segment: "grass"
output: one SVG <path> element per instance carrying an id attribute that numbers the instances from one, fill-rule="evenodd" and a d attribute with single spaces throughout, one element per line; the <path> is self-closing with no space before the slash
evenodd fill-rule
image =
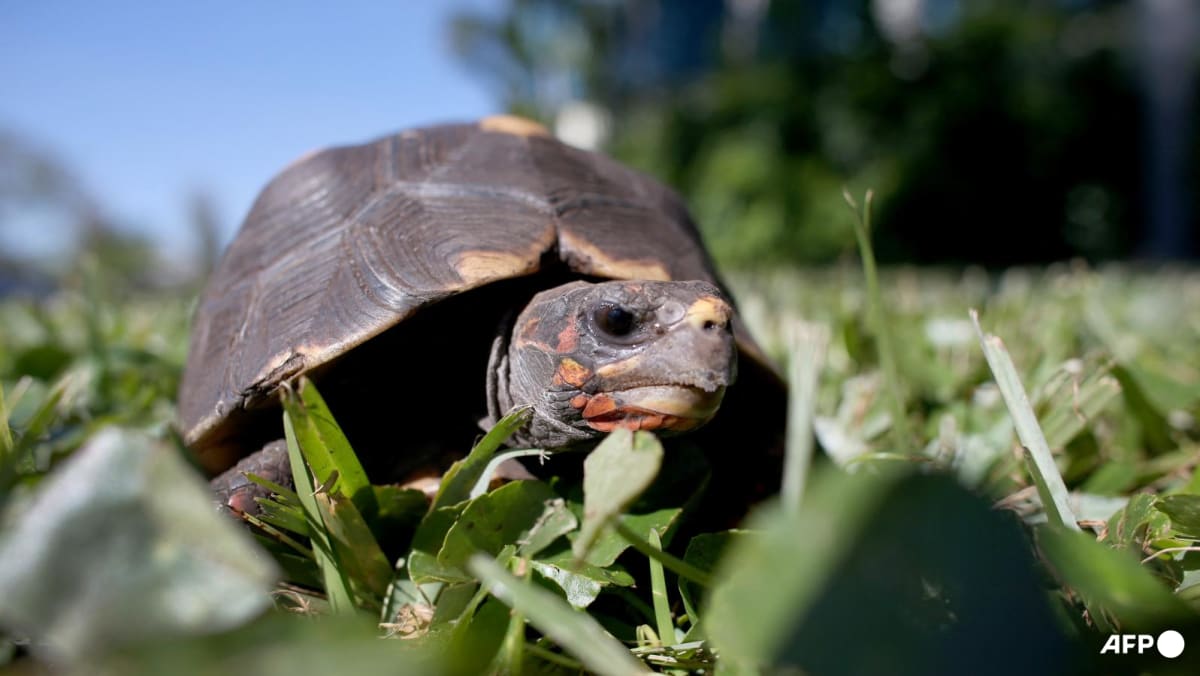
<path id="1" fill-rule="evenodd" d="M 1199 646 L 1200 560 L 1200 274 L 1187 270 L 1088 269 L 1080 264 L 989 274 L 875 269 L 867 256 L 869 285 L 855 268 L 758 272 L 731 276 L 747 321 L 795 382 L 784 502 L 763 505 L 739 532 L 680 531 L 681 515 L 702 476 L 661 489 L 675 466 L 651 435 L 616 434 L 586 460 L 583 483 L 523 481 L 481 494 L 473 489 L 517 419 L 483 440 L 445 482 L 432 507 L 412 491 L 370 485 L 315 388 L 302 382 L 284 398 L 298 491 L 282 491 L 266 504 L 255 546 L 203 500 L 141 472 L 135 450 L 186 470 L 186 456 L 172 427 L 174 395 L 186 349 L 187 307 L 171 296 L 92 302 L 82 289 L 67 288 L 42 302 L 0 301 L 0 597 L 0 624 L 6 631 L 0 658 L 115 673 L 176 669 L 207 673 L 236 664 L 283 665 L 320 674 L 331 670 L 540 673 L 804 669 L 816 673 L 1073 672 L 1127 668 L 1097 654 L 1108 632 L 1178 630 Z M 257 561 L 264 546 L 275 578 L 250 565 L 205 577 L 207 562 L 161 554 L 220 541 L 223 561 Z M 114 536 L 98 542 L 50 518 L 67 498 L 49 489 L 65 482 L 80 487 L 71 505 Z M 29 568 L 33 550 L 45 561 L 90 560 L 98 563 L 67 585 Z M 72 458 L 95 459 L 117 445 L 122 464 L 103 482 L 87 481 Z M 1187 651 L 1181 660 L 1136 662 L 1131 669 L 1190 671 Z M 191 592 L 222 602 L 203 612 L 182 601 Z M 128 590 L 117 602 L 92 603 L 105 588 Z M 147 524 L 130 518 L 129 504 L 161 517 Z M 254 594 L 272 600 L 273 611 L 243 601 Z M 857 637 L 859 649 L 846 652 L 840 631 Z M 160 618 L 149 630 L 128 618 Z M 228 581 L 196 590 L 196 579 Z M 979 309 L 978 335 L 967 310 Z M 304 629 L 317 616 L 324 631 Z M 281 655 L 321 655 L 288 662 Z"/>

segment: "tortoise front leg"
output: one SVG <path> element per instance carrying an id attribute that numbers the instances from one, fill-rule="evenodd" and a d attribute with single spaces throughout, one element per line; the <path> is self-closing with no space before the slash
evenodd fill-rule
<path id="1" fill-rule="evenodd" d="M 293 488 L 293 483 L 286 443 L 282 438 L 266 444 L 259 450 L 242 459 L 233 467 L 211 480 L 210 486 L 220 508 L 235 513 L 242 512 L 257 516 L 261 511 L 255 497 L 268 497 L 272 492 L 248 480 L 244 474 L 249 473 L 289 488 Z"/>

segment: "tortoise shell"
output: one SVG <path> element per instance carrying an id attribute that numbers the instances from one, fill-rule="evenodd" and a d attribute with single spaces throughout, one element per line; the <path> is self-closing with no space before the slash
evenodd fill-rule
<path id="1" fill-rule="evenodd" d="M 198 305 L 179 402 L 183 438 L 209 472 L 220 472 L 254 449 L 239 439 L 241 430 L 278 406 L 273 393 L 280 384 L 329 363 L 432 306 L 458 294 L 520 277 L 546 288 L 563 277 L 658 280 L 705 280 L 722 286 L 688 212 L 678 196 L 664 185 L 607 157 L 562 144 L 535 123 L 501 115 L 472 124 L 454 124 L 407 131 L 360 145 L 331 148 L 307 155 L 288 167 L 265 187 L 215 271 Z M 779 391 L 779 381 L 736 316 L 733 328 L 745 371 L 747 363 Z M 430 355 L 404 354 L 401 359 L 422 360 Z"/>

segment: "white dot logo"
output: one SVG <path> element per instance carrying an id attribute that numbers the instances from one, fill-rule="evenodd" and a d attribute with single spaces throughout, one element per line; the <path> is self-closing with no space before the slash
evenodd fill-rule
<path id="1" fill-rule="evenodd" d="M 1158 636 L 1156 645 L 1158 652 L 1164 657 L 1172 659 L 1177 657 L 1184 651 L 1185 643 L 1183 636 L 1178 632 L 1174 630 L 1166 630 Z"/>

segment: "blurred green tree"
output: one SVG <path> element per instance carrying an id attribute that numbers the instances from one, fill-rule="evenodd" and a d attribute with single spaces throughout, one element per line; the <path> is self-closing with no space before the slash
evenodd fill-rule
<path id="1" fill-rule="evenodd" d="M 671 183 L 687 197 L 717 258 L 732 264 L 829 261 L 854 247 L 849 213 L 842 201 L 841 186 L 877 191 L 877 252 L 884 261 L 1004 264 L 1053 260 L 1076 255 L 1102 260 L 1128 254 L 1139 237 L 1143 194 L 1140 105 L 1134 68 L 1132 8 L 1129 3 L 1108 1 L 984 0 L 777 0 L 614 2 L 603 0 L 512 0 L 500 16 L 463 15 L 453 23 L 454 44 L 465 62 L 493 84 L 510 110 L 548 121 L 569 141 L 579 102 L 590 104 L 597 133 L 580 137 Z"/>

